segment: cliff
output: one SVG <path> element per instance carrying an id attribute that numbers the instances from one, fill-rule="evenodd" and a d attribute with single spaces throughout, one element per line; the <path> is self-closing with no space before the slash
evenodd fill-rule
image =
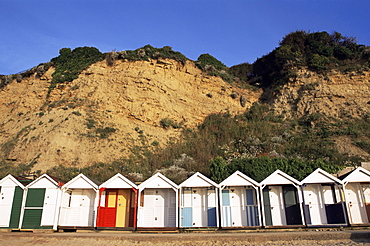
<path id="1" fill-rule="evenodd" d="M 108 162 L 129 156 L 135 147 L 156 146 L 164 147 L 169 140 L 178 138 L 181 130 L 195 128 L 208 115 L 214 113 L 228 112 L 232 114 L 240 114 L 259 99 L 261 92 L 238 88 L 224 82 L 221 78 L 207 75 L 195 66 L 191 60 L 184 65 L 173 60 L 160 58 L 147 61 L 116 61 L 113 66 L 107 66 L 105 61 L 97 62 L 82 72 L 78 78 L 69 83 L 59 84 L 48 96 L 48 89 L 50 85 L 54 68 L 50 67 L 41 77 L 36 73 L 18 83 L 15 79 L 0 91 L 0 157 L 13 163 L 34 164 L 33 169 L 44 171 L 56 165 L 83 167 L 99 162 Z M 240 98 L 243 94 L 247 98 L 246 107 L 241 107 Z M 174 127 L 167 127 L 162 122 L 169 122 Z"/>

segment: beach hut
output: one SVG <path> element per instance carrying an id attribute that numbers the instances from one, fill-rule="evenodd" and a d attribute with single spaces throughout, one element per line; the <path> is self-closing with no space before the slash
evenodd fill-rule
<path id="1" fill-rule="evenodd" d="M 218 199 L 219 185 L 214 182 L 203 175 L 201 173 L 197 172 L 190 177 L 179 185 L 180 191 L 180 215 L 181 221 L 180 227 L 184 228 L 197 227 L 195 228 L 206 227 L 219 227 L 219 222 Z"/>
<path id="2" fill-rule="evenodd" d="M 344 202 L 342 198 L 342 181 L 336 178 L 330 174 L 319 168 L 301 181 L 302 187 L 304 206 L 304 213 L 307 226 L 343 226 L 347 225 L 347 221 Z"/>
<path id="3" fill-rule="evenodd" d="M 15 229 L 19 229 L 19 221 L 21 212 L 21 208 L 23 196 L 25 186 L 27 180 L 21 180 L 9 174 L 7 176 L 0 180 L 0 209 L 1 213 L 0 220 L 0 229 L 6 229 L 4 228 Z"/>
<path id="4" fill-rule="evenodd" d="M 283 226 L 283 227 L 304 225 L 304 220 L 302 206 L 302 199 L 300 187 L 301 183 L 295 179 L 280 170 L 277 170 L 260 183 L 261 185 L 260 189 L 262 194 L 262 202 L 261 206 L 263 215 L 263 225 L 267 227 L 274 226 L 274 227 Z"/>
<path id="5" fill-rule="evenodd" d="M 100 182 L 91 179 L 87 177 L 81 173 L 71 180 L 62 186 L 62 195 L 60 211 L 59 216 L 58 228 L 65 229 L 87 228 L 91 228 L 95 227 L 95 220 L 97 204 L 98 194 L 98 186 Z"/>
<path id="6" fill-rule="evenodd" d="M 362 167 L 358 167 L 343 179 L 344 191 L 347 209 L 349 220 L 350 225 L 354 226 L 359 225 L 361 226 L 370 224 L 370 172 Z"/>
<path id="7" fill-rule="evenodd" d="M 23 197 L 22 206 L 21 216 L 20 220 L 21 222 L 20 229 L 57 229 L 58 214 L 61 196 L 61 192 L 60 187 L 66 183 L 57 179 L 46 174 L 44 174 L 29 184 L 25 188 L 25 192 Z"/>
<path id="8" fill-rule="evenodd" d="M 138 225 L 138 229 L 152 228 L 161 229 L 174 229 L 178 227 L 178 186 L 170 180 L 160 173 L 157 173 L 139 185 L 139 198 Z"/>
<path id="9" fill-rule="evenodd" d="M 256 227 L 261 226 L 260 206 L 259 187 L 260 187 L 259 183 L 239 171 L 236 171 L 231 175 L 219 184 L 220 188 L 221 220 L 221 227 L 225 228 L 230 227 Z"/>
<path id="10" fill-rule="evenodd" d="M 98 213 L 96 226 L 100 229 L 106 228 L 115 229 L 132 230 L 136 228 L 137 206 L 138 193 L 138 189 L 136 185 L 128 179 L 121 174 L 117 174 L 99 186 L 99 194 Z"/>

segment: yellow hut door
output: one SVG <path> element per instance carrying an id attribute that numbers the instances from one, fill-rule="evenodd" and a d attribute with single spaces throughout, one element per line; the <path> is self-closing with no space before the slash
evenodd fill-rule
<path id="1" fill-rule="evenodd" d="M 130 209 L 129 208 L 130 194 L 130 190 L 118 190 L 117 199 L 117 206 L 116 223 L 116 227 L 128 227 L 129 225 L 129 213 Z"/>

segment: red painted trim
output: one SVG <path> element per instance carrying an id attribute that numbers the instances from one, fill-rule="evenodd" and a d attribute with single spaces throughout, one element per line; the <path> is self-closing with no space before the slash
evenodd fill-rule
<path id="1" fill-rule="evenodd" d="M 137 217 L 138 201 L 138 190 L 133 188 L 131 188 L 134 192 L 135 196 L 134 201 L 135 201 L 134 204 L 134 222 L 133 224 L 134 228 L 137 228 Z"/>
<path id="2" fill-rule="evenodd" d="M 105 188 L 101 188 L 100 190 L 99 188 L 99 195 L 98 204 L 97 215 L 97 219 L 96 226 L 99 227 L 100 225 L 101 209 L 101 205 L 100 207 L 101 201 L 102 192 L 106 189 Z"/>

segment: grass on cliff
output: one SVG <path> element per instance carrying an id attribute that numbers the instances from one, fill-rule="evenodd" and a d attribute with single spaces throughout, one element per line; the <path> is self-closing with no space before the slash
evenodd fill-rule
<path id="1" fill-rule="evenodd" d="M 139 173 L 144 179 L 150 177 L 156 170 L 180 170 L 182 176 L 170 172 L 170 176 L 178 183 L 184 180 L 192 173 L 198 171 L 218 181 L 228 175 L 237 170 L 243 171 L 251 177 L 259 181 L 266 177 L 277 168 L 300 180 L 319 167 L 331 173 L 336 172 L 345 166 L 356 166 L 365 160 L 358 156 L 351 156 L 341 153 L 336 149 L 335 140 L 339 137 L 346 137 L 353 145 L 368 151 L 370 144 L 370 122 L 368 118 L 360 119 L 355 121 L 340 119 L 330 119 L 318 114 L 306 116 L 298 119 L 285 120 L 281 115 L 274 115 L 265 104 L 255 104 L 251 109 L 242 115 L 234 116 L 227 114 L 215 114 L 208 116 L 202 124 L 196 129 L 184 129 L 181 140 L 170 142 L 164 149 L 158 146 L 154 148 L 147 141 L 143 141 L 141 146 L 136 146 L 130 157 L 109 163 L 98 163 L 82 169 L 61 167 L 53 167 L 48 173 L 68 180 L 81 172 L 99 180 L 104 181 L 118 172 L 128 176 Z"/>
<path id="2" fill-rule="evenodd" d="M 231 73 L 247 83 L 252 84 L 257 84 L 262 87 L 266 88 L 272 85 L 276 87 L 288 83 L 290 80 L 295 78 L 295 69 L 303 67 L 315 72 L 324 74 L 334 69 L 345 73 L 352 72 L 361 71 L 370 67 L 370 47 L 364 45 L 358 44 L 355 38 L 343 36 L 341 33 L 337 32 L 330 34 L 326 32 L 315 32 L 297 31 L 288 34 L 282 40 L 279 46 L 268 54 L 261 57 L 252 64 L 246 63 L 234 66 L 229 69 Z"/>

